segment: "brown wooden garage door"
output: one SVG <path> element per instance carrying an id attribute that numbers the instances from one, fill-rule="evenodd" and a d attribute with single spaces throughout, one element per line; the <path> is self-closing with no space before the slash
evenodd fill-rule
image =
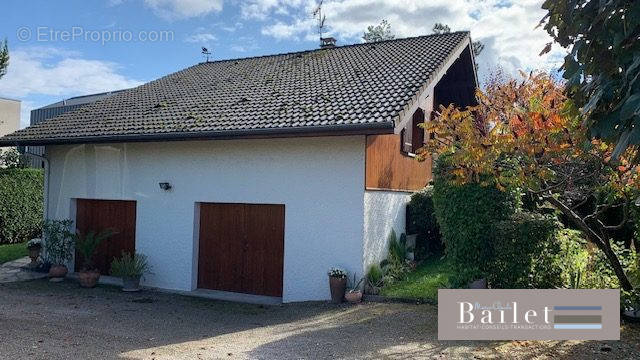
<path id="1" fill-rule="evenodd" d="M 283 205 L 203 203 L 200 206 L 200 222 L 198 276 L 198 288 L 210 289 L 278 297 L 282 297 L 284 240 L 284 221 L 285 209 Z"/>
<path id="2" fill-rule="evenodd" d="M 117 233 L 107 240 L 103 241 L 99 246 L 94 257 L 94 264 L 100 271 L 104 275 L 109 275 L 111 261 L 116 257 L 119 257 L 123 251 L 133 254 L 135 250 L 136 212 L 136 201 L 97 200 L 76 199 L 76 228 L 83 236 L 91 231 L 99 232 L 107 229 L 111 229 Z M 76 261 L 76 271 L 80 270 L 83 265 L 81 261 Z M 80 259 L 77 253 L 75 259 Z"/>

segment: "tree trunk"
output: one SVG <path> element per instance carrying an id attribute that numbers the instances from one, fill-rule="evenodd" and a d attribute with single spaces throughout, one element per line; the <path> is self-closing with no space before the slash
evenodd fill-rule
<path id="1" fill-rule="evenodd" d="M 564 214 L 582 231 L 589 241 L 596 245 L 606 256 L 620 283 L 621 288 L 627 291 L 633 290 L 633 288 L 621 265 L 617 256 L 605 242 L 608 239 L 602 239 L 595 230 L 590 227 L 579 215 L 566 205 L 559 200 L 551 196 L 545 197 L 553 206 Z"/>
<path id="2" fill-rule="evenodd" d="M 611 265 L 615 273 L 619 280 L 621 286 L 624 290 L 629 291 L 633 290 L 633 286 L 626 275 L 615 253 L 610 249 L 606 249 L 600 248 L 605 254 Z"/>

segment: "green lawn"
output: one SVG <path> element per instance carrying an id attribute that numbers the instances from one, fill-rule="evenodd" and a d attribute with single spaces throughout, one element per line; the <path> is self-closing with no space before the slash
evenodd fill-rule
<path id="1" fill-rule="evenodd" d="M 404 280 L 383 288 L 380 294 L 390 297 L 415 299 L 433 303 L 437 301 L 437 292 L 439 288 L 448 288 L 449 277 L 453 275 L 453 271 L 448 261 L 438 258 L 433 258 L 427 260 L 422 264 Z"/>
<path id="2" fill-rule="evenodd" d="M 0 245 L 0 264 L 20 258 L 25 257 L 23 256 L 28 256 L 28 251 L 26 247 L 26 243 L 19 243 L 17 244 L 10 244 Z"/>

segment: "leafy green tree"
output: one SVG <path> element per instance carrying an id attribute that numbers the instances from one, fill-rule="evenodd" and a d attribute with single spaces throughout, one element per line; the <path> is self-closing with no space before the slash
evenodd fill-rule
<path id="1" fill-rule="evenodd" d="M 563 75 L 567 80 L 567 93 L 586 116 L 587 124 L 593 137 L 606 139 L 616 144 L 614 156 L 620 156 L 628 146 L 640 144 L 640 112 L 640 23 L 640 0 L 610 0 L 606 1 L 584 0 L 557 1 L 546 0 L 541 7 L 548 12 L 539 24 L 562 46 L 569 49 L 569 53 L 565 58 L 562 67 Z M 548 43 L 541 54 L 551 51 L 551 43 Z M 635 158 L 636 164 L 640 159 Z"/>
<path id="2" fill-rule="evenodd" d="M 447 25 L 442 23 L 436 23 L 431 31 L 435 34 L 444 34 L 449 33 L 451 32 L 451 28 Z M 483 50 L 485 46 L 481 41 L 474 41 L 472 44 L 472 48 L 475 56 L 477 57 Z"/>
<path id="3" fill-rule="evenodd" d="M 22 169 L 28 167 L 28 162 L 25 156 L 21 155 L 15 148 L 11 148 L 8 150 L 4 151 L 0 148 L 0 167 L 4 167 L 10 169 Z"/>
<path id="4" fill-rule="evenodd" d="M 363 40 L 368 43 L 381 41 L 388 40 L 394 40 L 395 36 L 388 21 L 383 19 L 379 25 L 373 26 L 373 25 L 368 27 L 363 36 Z"/>
<path id="5" fill-rule="evenodd" d="M 9 62 L 9 56 L 8 43 L 6 39 L 5 39 L 3 44 L 0 48 L 0 78 L 2 78 L 6 73 Z"/>
<path id="6" fill-rule="evenodd" d="M 434 34 L 442 34 L 449 33 L 451 32 L 451 28 L 448 25 L 440 23 L 436 23 L 433 28 L 432 30 Z"/>

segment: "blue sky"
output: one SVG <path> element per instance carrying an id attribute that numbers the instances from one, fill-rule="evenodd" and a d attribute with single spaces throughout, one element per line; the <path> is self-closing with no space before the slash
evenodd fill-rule
<path id="1" fill-rule="evenodd" d="M 226 59 L 311 49 L 318 47 L 317 34 L 312 14 L 317 0 L 108 0 L 102 1 L 58 0 L 3 0 L 0 38 L 8 38 L 11 58 L 7 75 L 0 80 L 0 96 L 22 100 L 22 125 L 27 125 L 29 110 L 72 96 L 132 87 L 203 61 L 200 49 L 204 45 L 213 52 L 212 59 Z M 538 53 L 550 39 L 543 31 L 533 29 L 544 13 L 540 8 L 541 0 L 325 0 L 323 7 L 327 17 L 327 33 L 337 38 L 340 44 L 358 43 L 366 27 L 387 18 L 398 37 L 428 34 L 436 21 L 448 24 L 455 30 L 470 30 L 473 38 L 484 42 L 487 47 L 479 59 L 481 78 L 497 66 L 515 74 L 517 70 L 550 69 L 558 65 L 564 51 L 555 48 L 548 56 L 538 57 Z"/>

